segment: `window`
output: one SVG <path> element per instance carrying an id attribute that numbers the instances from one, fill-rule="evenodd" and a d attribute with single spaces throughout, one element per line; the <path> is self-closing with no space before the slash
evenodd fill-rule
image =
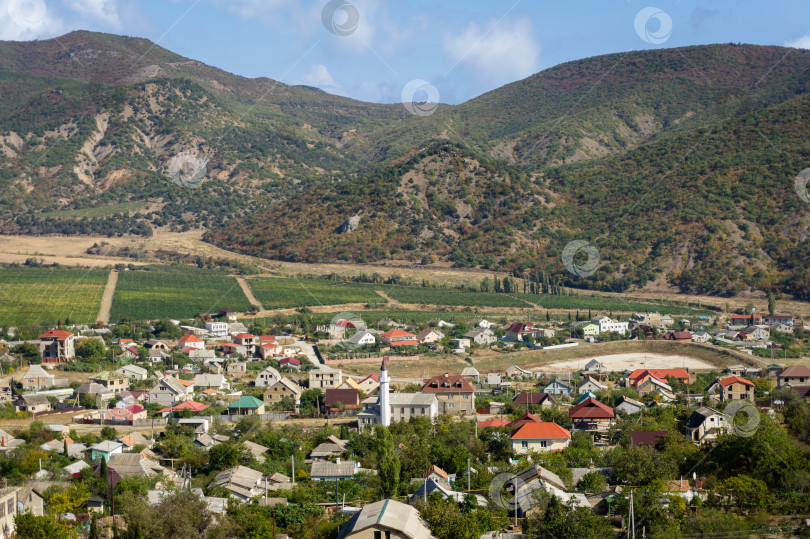
<path id="1" fill-rule="evenodd" d="M 540 447 L 543 448 L 547 448 L 548 446 L 548 442 L 546 440 L 542 440 L 541 442 L 540 440 Z"/>
<path id="2" fill-rule="evenodd" d="M 524 448 L 528 448 L 528 441 L 524 440 L 525 441 L 521 441 L 521 447 Z"/>
<path id="3" fill-rule="evenodd" d="M 450 409 L 453 409 L 454 407 L 454 403 L 447 403 L 447 407 Z"/>
<path id="4" fill-rule="evenodd" d="M 382 539 L 382 532 L 380 531 L 374 531 L 374 539 Z"/>
<path id="5" fill-rule="evenodd" d="M 9 515 L 13 514 L 14 510 L 14 505 L 12 500 L 9 500 L 7 503 L 7 511 Z"/>

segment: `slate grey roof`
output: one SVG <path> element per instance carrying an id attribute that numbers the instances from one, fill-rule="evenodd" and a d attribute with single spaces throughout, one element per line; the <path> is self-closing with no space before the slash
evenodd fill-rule
<path id="1" fill-rule="evenodd" d="M 317 461 L 312 463 L 311 476 L 314 477 L 350 477 L 355 474 L 357 467 L 355 461 L 343 461 L 338 463 L 334 463 L 326 461 Z"/>
<path id="2" fill-rule="evenodd" d="M 413 507 L 406 504 L 389 499 L 385 499 L 365 506 L 363 509 L 342 526 L 338 539 L 342 539 L 358 535 L 371 536 L 370 532 L 362 534 L 364 530 L 376 529 L 391 530 L 408 539 L 429 539 L 433 537 L 425 524 L 421 519 L 417 510 Z"/>

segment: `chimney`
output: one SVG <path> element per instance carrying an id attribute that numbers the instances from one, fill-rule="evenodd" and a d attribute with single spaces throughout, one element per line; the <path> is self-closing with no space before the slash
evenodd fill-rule
<path id="1" fill-rule="evenodd" d="M 340 464 L 341 462 L 341 460 L 339 456 L 337 459 L 336 457 L 336 464 Z"/>

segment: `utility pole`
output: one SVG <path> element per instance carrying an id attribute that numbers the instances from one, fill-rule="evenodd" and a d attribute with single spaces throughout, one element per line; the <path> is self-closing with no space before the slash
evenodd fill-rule
<path id="1" fill-rule="evenodd" d="M 633 493 L 631 490 L 630 497 L 630 511 L 629 518 L 630 522 L 631 532 L 632 539 L 635 539 L 635 525 L 634 510 Z"/>
<path id="2" fill-rule="evenodd" d="M 291 455 L 292 463 L 292 480 L 293 486 L 295 483 L 295 470 L 294 459 L 294 455 Z"/>
<path id="3" fill-rule="evenodd" d="M 468 482 L 468 493 L 471 489 L 470 482 L 471 471 L 470 468 L 470 459 L 468 456 L 467 480 L 468 479 L 467 484 Z"/>
<path id="4" fill-rule="evenodd" d="M 515 475 L 514 482 L 514 526 L 517 530 L 518 522 L 518 506 L 519 502 L 518 489 L 518 479 Z"/>

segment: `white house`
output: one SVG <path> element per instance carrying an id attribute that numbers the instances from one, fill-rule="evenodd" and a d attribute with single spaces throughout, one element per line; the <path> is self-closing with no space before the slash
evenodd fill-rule
<path id="1" fill-rule="evenodd" d="M 258 374 L 255 383 L 255 387 L 268 387 L 272 386 L 281 379 L 281 375 L 274 367 L 268 366 Z"/>
<path id="2" fill-rule="evenodd" d="M 206 322 L 205 328 L 208 332 L 211 337 L 216 338 L 224 338 L 228 337 L 228 322 L 211 322 Z"/>
<path id="3" fill-rule="evenodd" d="M 471 330 L 464 334 L 465 338 L 469 339 L 477 345 L 482 346 L 487 346 L 497 341 L 497 338 L 492 330 L 488 328 L 479 327 Z"/>
<path id="4" fill-rule="evenodd" d="M 570 432 L 557 424 L 550 422 L 528 422 L 521 427 L 512 434 L 511 439 L 512 447 L 515 453 L 520 454 L 524 454 L 533 451 L 542 452 L 563 450 L 568 447 L 571 437 Z"/>
<path id="5" fill-rule="evenodd" d="M 615 321 L 606 316 L 600 316 L 592 320 L 593 323 L 597 325 L 599 329 L 599 333 L 617 333 L 623 335 L 625 335 L 629 329 L 629 323 L 625 322 Z"/>
<path id="6" fill-rule="evenodd" d="M 355 333 L 349 340 L 349 342 L 357 346 L 372 345 L 376 343 L 376 338 L 374 333 L 368 330 L 363 330 Z"/>

